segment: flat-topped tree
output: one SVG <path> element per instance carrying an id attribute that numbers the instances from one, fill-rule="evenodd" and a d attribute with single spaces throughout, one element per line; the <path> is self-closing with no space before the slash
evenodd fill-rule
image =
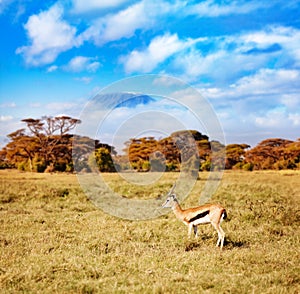
<path id="1" fill-rule="evenodd" d="M 69 140 L 71 136 L 69 132 L 76 127 L 77 123 L 78 124 L 82 122 L 78 119 L 67 116 L 58 116 L 54 117 L 48 116 L 44 116 L 40 119 L 35 119 L 31 118 L 23 119 L 22 122 L 26 123 L 27 127 L 30 131 L 30 135 L 36 138 L 39 143 L 40 152 L 40 156 L 43 158 L 45 166 L 54 166 L 57 161 L 58 157 L 57 155 L 62 153 L 61 152 L 63 148 L 66 156 L 70 157 L 71 148 L 70 147 L 71 141 Z"/>
<path id="2" fill-rule="evenodd" d="M 51 136 L 55 135 L 62 136 L 66 134 L 70 131 L 75 128 L 77 124 L 81 123 L 82 122 L 78 119 L 67 116 L 58 116 L 54 117 L 48 116 L 44 116 L 40 119 L 33 119 L 31 118 L 23 119 L 22 122 L 25 122 L 31 133 L 37 137 L 46 136 Z"/>

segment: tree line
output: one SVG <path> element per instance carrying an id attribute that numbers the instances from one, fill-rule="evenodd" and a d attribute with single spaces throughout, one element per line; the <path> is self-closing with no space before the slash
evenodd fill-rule
<path id="1" fill-rule="evenodd" d="M 154 171 L 179 171 L 183 168 L 193 167 L 202 171 L 206 171 L 223 168 L 228 169 L 258 170 L 271 169 L 277 170 L 284 169 L 300 169 L 300 139 L 294 141 L 278 138 L 265 139 L 253 148 L 246 144 L 234 144 L 224 145 L 195 130 L 183 131 L 178 131 L 165 138 L 159 139 L 150 136 L 146 137 L 129 139 L 125 144 L 122 155 L 118 155 L 114 147 L 88 137 L 75 135 L 70 132 L 82 121 L 68 116 L 59 116 L 57 117 L 43 117 L 39 119 L 28 118 L 21 121 L 26 124 L 26 128 L 20 129 L 8 135 L 10 140 L 0 152 L 0 168 L 16 168 L 23 171 L 42 172 L 53 172 L 57 171 L 66 172 L 89 172 L 96 169 L 105 172 L 113 172 L 119 170 Z"/>
<path id="2" fill-rule="evenodd" d="M 100 143 L 99 140 L 94 140 L 85 136 L 77 136 L 69 132 L 82 122 L 78 119 L 67 116 L 59 116 L 57 117 L 43 117 L 40 119 L 34 119 L 30 118 L 21 120 L 26 124 L 26 128 L 20 129 L 8 135 L 10 141 L 0 152 L 0 168 L 16 168 L 23 171 L 42 172 L 52 172 L 56 171 L 67 172 L 74 172 L 74 161 L 79 170 L 90 170 L 88 159 L 85 155 L 90 153 L 100 154 L 103 150 L 110 155 L 115 153 L 114 148 L 106 144 Z M 76 145 L 73 144 L 76 140 Z"/>

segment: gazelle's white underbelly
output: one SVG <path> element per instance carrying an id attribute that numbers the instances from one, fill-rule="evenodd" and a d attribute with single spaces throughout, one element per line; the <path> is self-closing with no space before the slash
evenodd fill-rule
<path id="1" fill-rule="evenodd" d="M 207 215 L 203 217 L 198 219 L 191 223 L 193 223 L 193 225 L 205 224 L 210 223 L 210 220 L 209 215 Z"/>

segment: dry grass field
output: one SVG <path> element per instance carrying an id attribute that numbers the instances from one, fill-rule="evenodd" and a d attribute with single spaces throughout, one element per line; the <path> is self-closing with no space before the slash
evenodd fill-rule
<path id="1" fill-rule="evenodd" d="M 200 238 L 187 240 L 187 228 L 170 213 L 155 219 L 143 221 L 128 221 L 105 214 L 94 206 L 86 197 L 79 186 L 76 175 L 58 174 L 33 174 L 2 170 L 0 192 L 0 285 L 1 293 L 300 293 L 300 171 L 226 172 L 213 200 L 222 204 L 227 208 L 229 221 L 223 222 L 222 226 L 227 235 L 223 251 L 215 247 L 217 236 L 211 225 L 199 227 Z M 131 191 L 129 196 L 146 197 L 149 192 L 140 187 L 126 189 L 126 183 L 122 183 L 117 174 L 106 174 L 106 178 L 116 190 Z M 200 177 L 190 195 L 182 204 L 183 208 L 198 205 L 200 192 L 205 182 L 206 173 L 200 173 Z M 156 186 L 150 192 L 153 197 L 166 193 L 173 183 L 176 175 L 168 172 L 164 177 L 162 184 Z"/>

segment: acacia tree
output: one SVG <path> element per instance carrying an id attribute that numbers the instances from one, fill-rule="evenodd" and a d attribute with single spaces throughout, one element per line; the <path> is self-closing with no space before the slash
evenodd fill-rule
<path id="1" fill-rule="evenodd" d="M 67 116 L 50 117 L 45 116 L 40 119 L 36 119 L 28 118 L 21 121 L 26 123 L 31 135 L 37 140 L 40 148 L 39 152 L 43 160 L 46 167 L 54 168 L 54 166 L 58 160 L 61 156 L 62 148 L 67 146 L 63 152 L 70 156 L 71 146 L 66 145 L 70 145 L 68 132 L 75 128 L 81 121 L 78 119 Z"/>
<path id="2" fill-rule="evenodd" d="M 293 144 L 293 141 L 277 138 L 267 139 L 260 142 L 257 146 L 250 150 L 246 152 L 245 157 L 245 161 L 252 164 L 255 169 L 276 169 L 281 167 L 277 166 L 279 162 L 288 162 L 290 158 L 288 152 L 286 152 L 288 146 L 292 146 L 290 145 Z M 291 168 L 293 167 L 286 166 L 282 168 Z"/>
<path id="3" fill-rule="evenodd" d="M 285 149 L 285 158 L 287 158 L 288 158 L 288 163 L 287 161 L 288 167 L 296 168 L 296 167 L 300 168 L 300 138 L 298 138 L 298 140 L 287 145 Z M 285 163 L 286 163 L 286 159 L 285 159 Z"/>
<path id="4" fill-rule="evenodd" d="M 138 139 L 132 138 L 129 141 L 125 142 L 125 148 L 123 149 L 127 155 L 128 158 L 131 165 L 134 169 L 140 170 L 144 170 L 147 165 L 147 170 L 149 168 L 148 164 L 149 166 L 150 159 L 154 152 L 158 150 L 158 144 L 157 140 L 154 139 L 156 138 L 149 136 L 151 137 L 143 137 Z"/>
<path id="5" fill-rule="evenodd" d="M 250 145 L 244 144 L 230 144 L 226 146 L 226 158 L 225 167 L 226 169 L 230 169 L 235 166 L 235 167 L 239 167 L 245 159 L 246 149 L 250 148 Z"/>
<path id="6" fill-rule="evenodd" d="M 50 170 L 54 170 L 54 168 L 61 170 L 65 170 L 66 165 L 71 162 L 72 156 L 72 137 L 69 133 L 81 120 L 67 116 L 47 117 L 46 116 L 39 119 L 33 119 L 31 118 L 23 119 L 22 122 L 26 123 L 27 129 L 27 133 L 25 128 L 16 131 L 8 135 L 12 141 L 4 148 L 7 160 L 16 166 L 27 165 L 27 169 L 31 170 L 44 171 L 47 167 Z"/>
<path id="7" fill-rule="evenodd" d="M 181 160 L 180 151 L 174 140 L 173 140 L 170 135 L 169 137 L 164 138 L 159 141 L 159 150 L 163 155 L 166 160 L 166 164 L 167 170 L 174 171 L 179 170 Z"/>
<path id="8" fill-rule="evenodd" d="M 39 147 L 37 139 L 29 136 L 25 134 L 25 129 L 20 129 L 8 135 L 11 140 L 6 146 L 3 150 L 5 153 L 6 160 L 13 166 L 17 166 L 21 169 L 25 169 L 26 164 L 28 164 L 28 169 L 33 172 L 33 160 L 38 156 L 36 156 L 39 152 Z"/>

